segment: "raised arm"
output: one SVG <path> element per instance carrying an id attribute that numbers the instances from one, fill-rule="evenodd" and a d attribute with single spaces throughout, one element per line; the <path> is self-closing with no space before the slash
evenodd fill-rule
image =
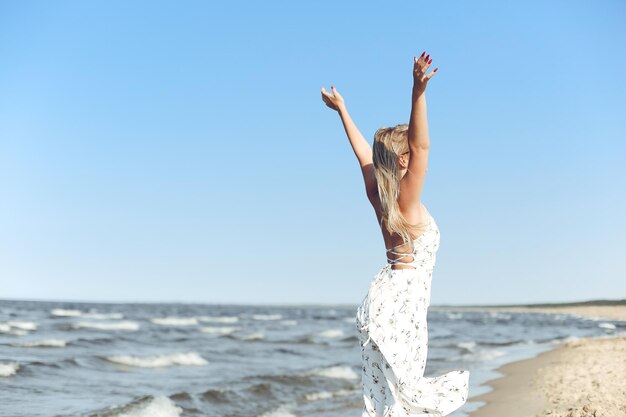
<path id="1" fill-rule="evenodd" d="M 353 121 L 347 109 L 343 98 L 335 88 L 331 86 L 333 94 L 329 94 L 323 87 L 321 88 L 322 98 L 328 107 L 337 111 L 341 119 L 345 131 L 360 166 L 365 183 L 366 193 L 370 200 L 378 193 L 377 185 L 374 173 L 373 160 L 373 153 L 370 145 L 363 136 Z"/>
<path id="2" fill-rule="evenodd" d="M 408 131 L 409 153 L 408 171 L 402 179 L 400 185 L 400 195 L 403 205 L 410 206 L 415 206 L 419 205 L 426 174 L 430 143 L 428 129 L 425 90 L 430 78 L 434 75 L 438 68 L 425 76 L 432 60 L 428 54 L 425 58 L 424 51 L 418 60 L 414 56 L 413 74 L 412 103 Z"/>

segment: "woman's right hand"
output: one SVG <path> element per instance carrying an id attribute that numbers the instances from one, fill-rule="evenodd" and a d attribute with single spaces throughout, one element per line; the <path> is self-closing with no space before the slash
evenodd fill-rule
<path id="1" fill-rule="evenodd" d="M 433 70 L 430 74 L 426 75 L 426 73 L 429 68 L 432 61 L 429 54 L 425 56 L 426 52 L 425 50 L 419 58 L 414 57 L 413 75 L 414 81 L 414 89 L 418 90 L 421 93 L 425 91 L 428 82 L 432 77 L 438 69 L 438 67 Z"/>
<path id="2" fill-rule="evenodd" d="M 333 86 L 330 86 L 333 94 L 327 93 L 323 86 L 321 89 L 322 99 L 328 107 L 334 110 L 338 111 L 345 105 L 343 98 Z"/>

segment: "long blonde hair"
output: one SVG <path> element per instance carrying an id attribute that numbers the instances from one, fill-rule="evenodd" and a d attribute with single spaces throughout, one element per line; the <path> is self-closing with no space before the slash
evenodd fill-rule
<path id="1" fill-rule="evenodd" d="M 408 137 L 408 124 L 399 124 L 393 127 L 384 127 L 377 130 L 374 136 L 373 153 L 373 159 L 374 171 L 381 203 L 382 217 L 387 229 L 391 234 L 396 233 L 402 237 L 404 244 L 412 242 L 411 231 L 416 235 L 425 230 L 427 224 L 421 223 L 413 225 L 408 222 L 401 212 L 397 199 L 400 193 L 400 170 L 399 161 L 400 155 L 409 152 Z"/>

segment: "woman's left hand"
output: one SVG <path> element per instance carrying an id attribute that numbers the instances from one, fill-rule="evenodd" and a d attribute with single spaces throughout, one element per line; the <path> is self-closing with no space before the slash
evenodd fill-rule
<path id="1" fill-rule="evenodd" d="M 335 86 L 331 86 L 331 91 L 332 89 L 333 94 L 327 93 L 323 86 L 321 89 L 322 99 L 328 107 L 334 110 L 338 111 L 345 106 L 344 99 L 334 87 Z"/>

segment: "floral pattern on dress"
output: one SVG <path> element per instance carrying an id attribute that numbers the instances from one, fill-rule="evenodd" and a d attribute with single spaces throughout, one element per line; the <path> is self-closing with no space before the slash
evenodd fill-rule
<path id="1" fill-rule="evenodd" d="M 446 416 L 462 406 L 468 399 L 470 370 L 453 370 L 434 377 L 424 376 L 428 347 L 427 313 L 430 302 L 431 283 L 440 237 L 439 229 L 431 215 L 429 227 L 414 243 L 413 258 L 410 263 L 415 269 L 391 269 L 391 263 L 387 263 L 375 276 L 370 284 L 368 292 L 357 310 L 356 323 L 362 354 L 362 381 L 364 405 L 362 417 L 405 417 L 426 416 L 437 417 Z"/>

